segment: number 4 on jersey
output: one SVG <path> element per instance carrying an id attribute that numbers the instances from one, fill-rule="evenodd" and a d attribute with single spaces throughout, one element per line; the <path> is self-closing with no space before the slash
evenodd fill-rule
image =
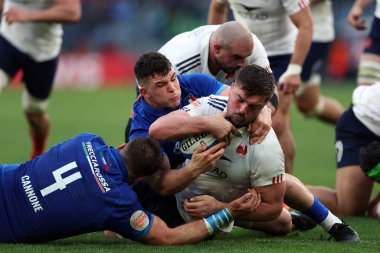
<path id="1" fill-rule="evenodd" d="M 76 162 L 72 162 L 68 164 L 67 164 L 52 172 L 53 175 L 56 181 L 55 183 L 45 188 L 40 191 L 43 197 L 57 190 L 61 190 L 65 189 L 67 185 L 83 177 L 80 172 L 77 172 L 71 175 L 64 178 L 62 178 L 62 175 L 70 170 L 77 168 L 77 166 Z"/>

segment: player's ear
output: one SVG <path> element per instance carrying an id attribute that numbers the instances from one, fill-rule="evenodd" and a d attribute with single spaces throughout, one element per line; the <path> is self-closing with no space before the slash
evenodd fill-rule
<path id="1" fill-rule="evenodd" d="M 216 54 L 220 54 L 222 49 L 222 46 L 218 44 L 216 44 L 215 43 L 214 48 Z"/>
<path id="2" fill-rule="evenodd" d="M 140 94 L 145 97 L 149 95 L 149 93 L 147 89 L 142 87 L 140 89 Z"/>

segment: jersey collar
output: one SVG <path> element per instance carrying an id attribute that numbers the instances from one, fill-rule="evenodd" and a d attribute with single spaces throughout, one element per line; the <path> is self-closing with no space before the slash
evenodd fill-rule
<path id="1" fill-rule="evenodd" d="M 127 167 L 124 161 L 124 160 L 118 150 L 113 147 L 110 147 L 110 150 L 112 154 L 116 160 L 118 164 L 118 168 L 119 167 L 121 172 L 123 176 L 124 181 L 127 182 L 128 182 L 128 174 Z"/>

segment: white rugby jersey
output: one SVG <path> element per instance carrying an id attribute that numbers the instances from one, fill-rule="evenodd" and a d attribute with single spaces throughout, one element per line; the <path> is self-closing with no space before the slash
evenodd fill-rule
<path id="1" fill-rule="evenodd" d="M 302 8 L 306 8 L 308 5 L 308 0 L 266 0 L 262 1 L 252 0 L 218 0 L 218 2 L 223 3 L 228 2 L 232 11 L 235 20 L 246 24 L 253 33 L 256 34 L 265 47 L 268 56 L 272 56 L 286 54 L 292 54 L 294 50 L 294 47 L 297 34 L 297 29 L 289 18 L 289 16 L 299 12 Z"/>
<path id="2" fill-rule="evenodd" d="M 63 31 L 61 24 L 57 23 L 41 22 L 36 22 L 20 23 L 16 22 L 9 25 L 6 21 L 4 16 L 1 23 L 0 33 L 15 47 L 22 52 L 28 54 L 35 60 L 39 62 L 53 59 L 58 56 L 61 47 Z M 54 0 L 35 0 L 31 1 L 9 0 L 5 0 L 3 12 L 5 12 L 11 7 L 29 10 L 36 10 L 48 8 L 54 4 Z"/>
<path id="3" fill-rule="evenodd" d="M 205 25 L 197 28 L 191 31 L 185 32 L 178 35 L 169 40 L 164 46 L 159 49 L 159 52 L 165 55 L 171 62 L 177 73 L 181 74 L 198 73 L 202 73 L 213 76 L 208 67 L 209 46 L 210 36 L 220 25 Z M 249 64 L 255 64 L 269 69 L 269 62 L 264 47 L 256 35 L 252 34 L 253 40 L 253 45 L 254 45 L 252 54 L 248 57 L 247 62 Z M 226 84 L 231 84 L 235 79 L 237 72 L 233 75 L 228 75 L 222 70 L 214 77 L 219 81 Z"/>
<path id="4" fill-rule="evenodd" d="M 370 130 L 375 134 L 380 137 L 380 81 L 372 85 L 363 85 L 358 87 L 354 90 L 352 99 L 353 103 L 353 111 L 356 117 Z"/>
<path id="5" fill-rule="evenodd" d="M 334 25 L 334 21 L 332 8 L 332 4 L 330 0 L 326 0 L 310 5 L 313 21 L 313 42 L 330 42 L 334 40 L 335 36 Z"/>
<path id="6" fill-rule="evenodd" d="M 284 169 L 284 156 L 281 147 L 272 128 L 262 144 L 249 145 L 249 134 L 246 128 L 237 129 L 242 136 L 233 136 L 230 145 L 226 147 L 225 152 L 221 159 L 217 161 L 216 166 L 208 172 L 200 175 L 186 189 L 181 192 L 176 194 L 177 203 L 177 207 L 181 215 L 185 221 L 191 220 L 184 211 L 183 206 L 184 200 L 194 196 L 206 194 L 213 196 L 220 201 L 229 202 L 241 196 L 246 193 L 248 188 L 263 186 L 281 183 L 285 180 Z M 216 115 L 226 111 L 228 98 L 226 97 L 213 95 L 209 97 L 204 97 L 183 108 L 186 111 L 192 116 L 197 116 Z"/>

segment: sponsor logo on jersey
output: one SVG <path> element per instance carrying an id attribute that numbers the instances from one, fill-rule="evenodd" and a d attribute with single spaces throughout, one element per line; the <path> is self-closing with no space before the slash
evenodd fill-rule
<path id="1" fill-rule="evenodd" d="M 247 154 L 248 148 L 246 144 L 244 147 L 240 145 L 236 148 L 236 153 L 240 154 L 240 157 L 243 158 L 245 158 L 243 157 Z"/>
<path id="2" fill-rule="evenodd" d="M 194 98 L 194 96 L 190 94 L 191 95 L 189 95 L 184 99 L 184 103 L 183 106 L 185 106 L 191 104 L 195 101 L 197 100 L 195 96 Z"/>
<path id="3" fill-rule="evenodd" d="M 34 211 L 36 213 L 40 211 L 43 211 L 43 208 L 40 203 L 38 198 L 35 193 L 33 187 L 31 183 L 30 178 L 28 175 L 25 175 L 21 177 L 21 181 L 23 188 L 30 203 L 31 204 Z"/>
<path id="4" fill-rule="evenodd" d="M 132 228 L 138 231 L 142 231 L 146 229 L 148 227 L 149 223 L 149 218 L 147 214 L 144 211 L 140 210 L 136 210 L 132 215 L 130 219 L 130 224 Z"/>
<path id="5" fill-rule="evenodd" d="M 94 178 L 98 185 L 101 191 L 104 193 L 110 190 L 110 187 L 101 173 L 98 161 L 92 146 L 91 142 L 85 142 L 87 143 L 82 142 L 82 145 L 84 150 Z M 106 162 L 104 158 L 105 157 L 101 157 L 103 163 L 105 163 Z M 108 164 L 106 168 L 107 170 Z"/>
<path id="6" fill-rule="evenodd" d="M 218 168 L 214 168 L 214 169 L 208 172 L 207 174 L 212 174 L 210 175 L 216 176 L 220 178 L 223 178 L 224 179 L 228 177 L 228 176 L 225 172 Z"/>

